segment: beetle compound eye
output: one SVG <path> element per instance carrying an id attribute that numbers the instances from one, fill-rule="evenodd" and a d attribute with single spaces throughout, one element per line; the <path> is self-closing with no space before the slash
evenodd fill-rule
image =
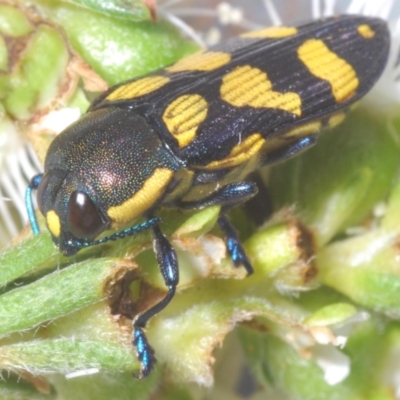
<path id="1" fill-rule="evenodd" d="M 43 215 L 45 214 L 43 207 L 44 198 L 46 190 L 47 189 L 50 178 L 50 174 L 46 173 L 47 174 L 44 174 L 41 180 L 37 190 L 37 203 L 40 210 Z"/>
<path id="2" fill-rule="evenodd" d="M 107 224 L 103 219 L 93 202 L 87 194 L 75 190 L 71 195 L 69 200 L 67 212 L 67 223 L 68 229 L 73 236 L 79 239 L 93 239 L 106 229 Z"/>

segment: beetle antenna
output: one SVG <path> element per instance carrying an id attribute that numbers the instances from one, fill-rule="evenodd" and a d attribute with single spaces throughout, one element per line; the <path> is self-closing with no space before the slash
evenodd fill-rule
<path id="1" fill-rule="evenodd" d="M 79 249 L 101 244 L 105 243 L 109 241 L 114 241 L 118 239 L 123 238 L 126 236 L 131 236 L 136 233 L 149 229 L 158 224 L 162 219 L 158 217 L 154 217 L 147 220 L 140 224 L 135 225 L 124 230 L 94 241 L 81 240 L 77 240 L 69 241 L 68 245 L 74 247 L 78 251 Z"/>
<path id="2" fill-rule="evenodd" d="M 34 209 L 32 195 L 32 191 L 37 189 L 42 179 L 43 175 L 44 174 L 38 174 L 32 178 L 26 190 L 25 195 L 25 201 L 28 217 L 31 227 L 33 234 L 36 235 L 39 233 L 39 226 L 37 221 L 36 214 Z"/>

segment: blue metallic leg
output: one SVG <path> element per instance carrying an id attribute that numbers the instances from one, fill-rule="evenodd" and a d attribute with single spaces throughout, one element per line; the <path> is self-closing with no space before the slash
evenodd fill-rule
<path id="1" fill-rule="evenodd" d="M 297 155 L 311 147 L 317 142 L 317 135 L 311 133 L 311 135 L 303 137 L 295 141 L 291 144 L 288 144 L 281 149 L 275 151 L 267 154 L 262 162 L 262 165 L 268 165 L 275 164 L 279 162 L 285 161 Z"/>
<path id="2" fill-rule="evenodd" d="M 247 201 L 257 193 L 257 187 L 255 183 L 247 182 L 235 183 L 223 187 L 204 200 L 206 205 L 219 204 L 222 206 L 221 213 L 218 220 L 219 225 L 221 229 L 225 234 L 225 239 L 227 250 L 233 262 L 236 267 L 243 266 L 250 276 L 254 271 L 235 230 L 229 221 L 225 214 L 232 208 Z M 317 140 L 317 135 L 310 135 L 304 137 L 285 147 L 267 155 L 263 163 L 265 165 L 272 164 L 282 160 L 290 158 L 315 144 Z"/>
<path id="3" fill-rule="evenodd" d="M 238 205 L 247 201 L 252 197 L 257 194 L 258 190 L 257 185 L 252 182 L 239 182 L 226 185 L 217 190 L 207 197 L 199 201 L 191 202 L 182 202 L 178 203 L 178 207 L 186 209 L 200 209 L 214 205 L 218 205 L 222 206 L 221 212 L 224 213 Z"/>
<path id="4" fill-rule="evenodd" d="M 248 275 L 251 275 L 254 271 L 254 270 L 238 237 L 236 232 L 226 215 L 219 215 L 218 222 L 221 229 L 225 234 L 225 241 L 227 250 L 236 268 L 242 266 L 246 269 Z"/>
<path id="5" fill-rule="evenodd" d="M 167 294 L 163 300 L 156 304 L 148 310 L 137 316 L 133 322 L 133 343 L 136 349 L 137 356 L 141 364 L 140 370 L 138 378 L 141 379 L 147 376 L 152 370 L 156 361 L 154 351 L 148 342 L 143 329 L 146 325 L 148 320 L 165 308 L 170 302 L 175 295 L 176 287 L 179 282 L 179 276 L 178 263 L 176 253 L 172 245 L 161 231 L 158 225 L 152 227 L 153 238 L 153 246 L 159 266 L 168 290 Z"/>
<path id="6" fill-rule="evenodd" d="M 218 219 L 219 226 L 224 233 L 226 238 L 225 241 L 228 252 L 235 266 L 238 267 L 242 265 L 246 270 L 248 275 L 252 274 L 254 271 L 235 230 L 225 215 L 232 208 L 247 201 L 256 194 L 258 190 L 256 184 L 252 182 L 240 182 L 226 185 L 213 193 L 204 199 L 198 202 L 185 203 L 179 204 L 180 207 L 185 208 L 202 208 L 213 205 L 222 205 L 221 213 Z"/>
<path id="7" fill-rule="evenodd" d="M 157 223 L 150 227 L 153 234 L 153 246 L 159 266 L 169 293 L 165 297 L 165 298 L 148 310 L 137 316 L 133 322 L 133 343 L 136 349 L 137 356 L 141 364 L 139 375 L 139 379 L 146 377 L 152 370 L 156 361 L 153 350 L 148 341 L 144 332 L 144 329 L 148 321 L 167 306 L 174 297 L 179 280 L 179 276 L 178 263 L 176 253 L 171 244 L 161 231 Z M 206 198 L 199 202 L 182 203 L 178 206 L 185 208 L 202 208 L 216 204 L 222 206 L 221 214 L 218 220 L 220 226 L 226 236 L 226 244 L 228 252 L 233 261 L 235 266 L 243 265 L 249 275 L 253 273 L 253 269 L 248 259 L 236 233 L 224 213 L 235 206 L 246 201 L 257 193 L 257 187 L 254 183 L 248 182 L 241 182 L 224 186 Z"/>

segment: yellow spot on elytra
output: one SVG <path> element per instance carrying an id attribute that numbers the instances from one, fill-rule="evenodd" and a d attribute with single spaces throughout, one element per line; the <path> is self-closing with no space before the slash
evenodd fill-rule
<path id="1" fill-rule="evenodd" d="M 340 112 L 335 114 L 334 113 L 331 117 L 330 115 L 327 125 L 332 128 L 343 122 L 344 118 L 345 120 L 346 115 L 344 112 Z"/>
<path id="2" fill-rule="evenodd" d="M 116 89 L 107 96 L 106 100 L 112 101 L 117 100 L 131 99 L 139 97 L 145 95 L 154 91 L 158 89 L 167 84 L 170 80 L 170 78 L 156 75 L 156 76 L 145 77 L 141 79 L 131 82 L 124 84 Z"/>
<path id="3" fill-rule="evenodd" d="M 259 152 L 262 147 L 266 141 L 260 133 L 254 133 L 233 148 L 230 153 L 225 159 L 211 162 L 205 167 L 208 169 L 218 169 L 234 167 L 247 161 Z"/>
<path id="4" fill-rule="evenodd" d="M 301 137 L 316 133 L 321 127 L 321 122 L 319 121 L 314 121 L 296 127 L 288 131 L 282 135 L 283 138 L 296 137 Z"/>
<path id="5" fill-rule="evenodd" d="M 182 95 L 172 102 L 165 110 L 163 116 L 163 120 L 169 131 L 177 140 L 180 148 L 187 146 L 196 136 L 198 127 L 206 118 L 208 110 L 208 103 L 203 97 L 197 94 L 190 95 Z"/>
<path id="6" fill-rule="evenodd" d="M 329 49 L 322 40 L 310 39 L 301 45 L 298 50 L 298 56 L 312 74 L 319 78 L 327 81 L 331 86 L 333 95 L 337 102 L 342 102 L 353 97 L 359 85 L 359 81 L 352 66 Z"/>
<path id="7" fill-rule="evenodd" d="M 136 192 L 133 196 L 120 205 L 110 207 L 107 211 L 108 216 L 112 219 L 112 227 L 117 227 L 133 221 L 137 217 L 150 208 L 163 194 L 174 173 L 170 170 L 165 168 L 157 168 L 150 177 L 146 180 L 141 189 Z"/>
<path id="8" fill-rule="evenodd" d="M 376 33 L 375 32 L 370 26 L 366 24 L 361 24 L 363 25 L 358 26 L 357 30 L 360 35 L 366 39 L 370 39 L 374 37 Z"/>
<path id="9" fill-rule="evenodd" d="M 51 210 L 47 212 L 46 216 L 46 220 L 48 228 L 52 234 L 53 236 L 58 237 L 60 236 L 61 230 L 61 226 L 60 219 L 56 212 L 53 210 Z"/>
<path id="10" fill-rule="evenodd" d="M 298 30 L 294 27 L 274 26 L 275 27 L 270 27 L 260 30 L 245 33 L 240 36 L 246 38 L 257 38 L 274 39 L 292 36 L 297 34 Z"/>
<path id="11" fill-rule="evenodd" d="M 251 67 L 247 65 L 235 68 L 232 72 L 226 74 L 223 78 L 223 82 L 220 89 L 222 99 L 236 107 L 241 107 L 248 106 L 256 108 L 274 108 L 289 112 L 299 116 L 301 115 L 301 99 L 299 95 L 293 92 L 281 93 L 273 90 L 271 81 L 268 78 L 267 74 L 260 69 Z"/>
<path id="12" fill-rule="evenodd" d="M 169 72 L 197 71 L 211 71 L 225 65 L 229 63 L 231 59 L 231 55 L 229 53 L 219 52 L 214 52 L 210 51 L 208 52 L 199 52 L 184 58 L 180 60 L 172 66 L 165 68 Z"/>

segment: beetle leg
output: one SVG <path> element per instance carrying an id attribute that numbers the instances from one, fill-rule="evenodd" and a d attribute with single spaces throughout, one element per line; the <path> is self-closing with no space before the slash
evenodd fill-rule
<path id="1" fill-rule="evenodd" d="M 141 364 L 139 375 L 139 379 L 146 377 L 150 373 L 154 366 L 156 359 L 154 355 L 154 351 L 148 342 L 143 329 L 151 318 L 165 308 L 175 295 L 176 287 L 179 281 L 179 276 L 178 263 L 176 253 L 172 245 L 161 231 L 158 225 L 151 227 L 153 235 L 153 248 L 156 255 L 157 261 L 165 283 L 168 289 L 168 292 L 164 299 L 152 307 L 136 317 L 133 323 L 133 343 L 136 349 L 137 356 Z"/>
<path id="2" fill-rule="evenodd" d="M 275 164 L 284 161 L 293 157 L 299 154 L 314 145 L 317 141 L 317 135 L 313 134 L 308 136 L 303 137 L 291 144 L 286 145 L 282 148 L 266 154 L 264 158 L 261 163 L 263 166 L 268 165 Z"/>
<path id="3" fill-rule="evenodd" d="M 216 191 L 209 196 L 197 202 L 190 202 L 179 204 L 180 208 L 202 208 L 214 205 L 221 205 L 221 213 L 218 219 L 219 226 L 225 235 L 225 241 L 227 250 L 235 266 L 238 267 L 241 265 L 246 269 L 248 275 L 252 274 L 254 271 L 235 230 L 229 221 L 225 214 L 232 208 L 247 201 L 257 193 L 258 189 L 256 184 L 252 182 L 240 182 L 226 185 Z"/>
<path id="4" fill-rule="evenodd" d="M 225 185 L 212 193 L 212 194 L 199 201 L 187 202 L 182 202 L 178 203 L 178 207 L 186 209 L 200 209 L 214 205 L 220 205 L 222 208 L 221 213 L 225 213 L 236 206 L 247 201 L 255 195 L 258 191 L 257 185 L 252 182 L 239 182 Z"/>
<path id="5" fill-rule="evenodd" d="M 235 266 L 236 267 L 243 266 L 246 270 L 247 274 L 250 275 L 254 272 L 254 270 L 239 239 L 236 231 L 230 222 L 227 216 L 222 214 L 218 219 L 218 223 L 221 229 L 225 234 L 225 241 L 227 250 Z"/>

